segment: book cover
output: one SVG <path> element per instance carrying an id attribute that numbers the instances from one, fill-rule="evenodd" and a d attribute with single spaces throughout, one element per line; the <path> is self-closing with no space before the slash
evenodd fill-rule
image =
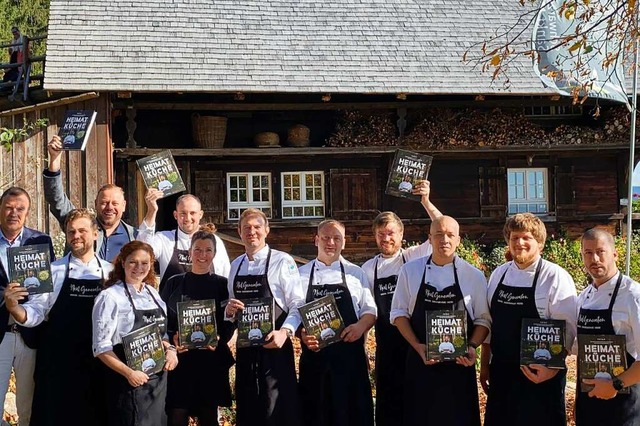
<path id="1" fill-rule="evenodd" d="M 94 125 L 97 113 L 96 111 L 88 110 L 69 110 L 66 111 L 64 120 L 59 130 L 59 136 L 62 140 L 62 145 L 64 150 L 84 150 L 92 129 Z"/>
<path id="2" fill-rule="evenodd" d="M 267 335 L 274 329 L 274 300 L 270 297 L 264 298 L 243 299 L 244 309 L 238 312 L 238 332 L 236 344 L 236 348 L 244 348 L 264 345 L 267 341 L 266 340 Z"/>
<path id="3" fill-rule="evenodd" d="M 154 323 L 138 329 L 123 336 L 122 341 L 126 359 L 128 366 L 134 370 L 141 371 L 149 375 L 157 373 L 163 369 L 165 361 L 165 354 L 159 330 L 158 325 Z"/>
<path id="4" fill-rule="evenodd" d="M 211 299 L 205 300 L 191 300 L 177 303 L 178 323 L 178 333 L 180 345 L 188 349 L 203 348 L 207 346 L 217 347 L 217 331 L 215 315 L 215 300 Z"/>
<path id="5" fill-rule="evenodd" d="M 437 310 L 435 311 L 427 311 L 426 327 L 427 333 L 427 359 L 433 359 L 443 361 L 455 361 L 456 357 L 467 355 L 466 316 L 465 310 Z"/>
<path id="6" fill-rule="evenodd" d="M 385 192 L 386 194 L 398 197 L 405 198 L 420 202 L 422 197 L 412 194 L 413 187 L 418 181 L 427 179 L 433 157 L 426 155 L 404 150 L 398 149 L 391 164 Z"/>
<path id="7" fill-rule="evenodd" d="M 187 190 L 185 186 L 175 162 L 170 150 L 166 150 L 156 154 L 139 159 L 136 161 L 144 181 L 147 188 L 154 188 L 162 191 L 165 197 Z"/>
<path id="8" fill-rule="evenodd" d="M 39 244 L 37 245 L 31 245 L 7 248 L 7 255 L 9 279 L 10 282 L 17 282 L 28 290 L 29 294 L 36 294 L 52 292 L 53 288 L 50 263 L 50 250 L 48 244 Z"/>
<path id="9" fill-rule="evenodd" d="M 566 353 L 564 349 L 565 345 L 565 331 L 566 325 L 564 320 L 540 319 L 526 318 L 522 320 L 520 361 L 521 365 L 540 364 L 552 368 L 562 369 L 566 368 L 565 361 Z"/>
<path id="10" fill-rule="evenodd" d="M 299 307 L 299 311 L 307 334 L 315 336 L 318 341 L 320 349 L 341 340 L 340 336 L 345 327 L 333 294 L 329 294 Z"/>
<path id="11" fill-rule="evenodd" d="M 603 378 L 610 379 L 624 372 L 627 368 L 625 335 L 578 335 L 578 363 L 580 386 L 581 392 L 588 392 L 593 389 L 593 385 L 583 384 L 582 379 Z M 629 389 L 624 388 L 618 393 L 629 393 Z"/>

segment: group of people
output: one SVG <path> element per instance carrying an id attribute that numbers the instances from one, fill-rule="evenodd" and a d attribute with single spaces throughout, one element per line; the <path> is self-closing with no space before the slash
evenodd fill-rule
<path id="1" fill-rule="evenodd" d="M 25 286 L 8 281 L 6 248 L 34 244 L 48 244 L 53 252 L 50 236 L 24 226 L 31 202 L 27 191 L 13 186 L 0 196 L 0 284 L 5 294 L 0 309 L 0 393 L 3 403 L 12 367 L 15 373 L 19 425 L 187 425 L 190 417 L 197 417 L 200 425 L 218 425 L 218 408 L 232 405 L 229 369 L 235 363 L 236 420 L 238 425 L 481 425 L 476 373 L 477 348 L 481 346 L 480 381 L 488 396 L 485 425 L 565 425 L 565 371 L 540 365 L 520 366 L 520 329 L 523 318 L 565 320 L 565 352 L 571 353 L 577 334 L 624 334 L 629 368 L 617 377 L 599 376 L 587 381 L 595 387 L 588 393 L 577 392 L 576 415 L 577 425 L 640 425 L 639 396 L 640 286 L 616 268 L 617 255 L 611 234 L 601 229 L 590 229 L 581 237 L 582 257 L 593 282 L 578 296 L 570 273 L 540 256 L 547 236 L 543 222 L 531 213 L 508 217 L 503 231 L 510 258 L 486 279 L 483 273 L 455 254 L 461 240 L 458 221 L 443 214 L 431 203 L 429 181 L 419 181 L 412 187 L 431 219 L 428 241 L 416 246 L 402 249 L 404 226 L 394 212 L 382 212 L 371 225 L 380 253 L 360 267 L 345 259 L 346 225 L 330 218 L 319 223 L 315 237 L 316 258 L 298 268 L 292 256 L 268 246 L 269 220 L 261 210 L 249 208 L 239 217 L 238 230 L 245 252 L 231 262 L 213 224 L 201 224 L 203 213 L 199 198 L 189 193 L 178 198 L 174 214 L 178 229 L 156 232 L 155 223 L 161 191 L 150 188 L 145 195 L 147 213 L 137 229 L 121 220 L 126 204 L 122 188 L 106 184 L 96 195 L 95 212 L 74 206 L 64 192 L 60 173 L 61 141 L 56 135 L 48 144 L 49 163 L 44 175 L 45 198 L 65 231 L 67 247 L 64 257 L 52 263 L 53 292 L 30 296 Z M 458 310 L 467 318 L 467 352 L 450 363 L 427 358 L 427 311 Z M 182 301 L 215 299 L 218 345 L 195 349 L 179 346 L 177 304 Z M 275 325 L 263 346 L 238 348 L 234 359 L 230 348 L 239 313 L 248 299 L 266 297 L 273 298 Z M 166 352 L 163 372 L 151 374 L 127 366 L 121 338 L 131 331 L 156 323 Z M 339 341 L 321 349 L 316 337 L 305 332 L 299 307 L 332 293 L 345 326 Z M 376 344 L 376 397 L 374 406 L 364 339 L 374 325 Z M 296 335 L 303 341 L 297 376 L 292 338 Z M 160 277 L 153 271 L 157 260 Z"/>

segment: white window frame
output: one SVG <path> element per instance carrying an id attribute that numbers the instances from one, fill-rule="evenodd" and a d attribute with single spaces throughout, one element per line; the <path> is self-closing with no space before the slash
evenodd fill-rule
<path id="1" fill-rule="evenodd" d="M 326 214 L 325 195 L 325 176 L 323 171 L 317 170 L 310 171 L 293 171 L 281 172 L 281 202 L 282 220 L 299 219 L 307 219 L 324 218 Z M 307 189 L 305 176 L 306 174 L 320 175 L 321 179 L 321 200 L 306 200 L 306 191 Z M 285 175 L 298 175 L 300 183 L 300 200 L 285 200 L 285 191 L 288 191 L 285 187 Z M 312 215 L 304 215 L 304 207 L 310 208 L 309 207 L 313 208 L 314 214 Z M 303 207 L 303 215 L 294 215 L 293 213 L 296 207 Z M 316 215 L 315 211 L 317 207 L 322 207 L 323 211 L 323 215 Z M 290 208 L 292 211 L 292 216 L 285 216 L 285 210 Z"/>
<path id="2" fill-rule="evenodd" d="M 507 168 L 507 183 L 508 215 L 519 213 L 528 212 L 539 215 L 544 215 L 549 214 L 549 193 L 548 168 Z M 536 173 L 542 173 L 542 187 L 543 197 L 537 197 L 536 194 L 531 194 L 530 182 L 528 181 L 531 172 Z M 510 182 L 509 176 L 513 173 L 523 173 L 523 185 L 516 185 L 523 187 L 523 193 L 524 197 L 513 196 L 512 191 L 512 187 L 516 187 L 515 183 Z M 534 191 L 540 190 L 539 185 L 534 184 Z M 529 209 L 532 204 L 538 205 L 535 209 Z M 539 205 L 544 205 L 544 211 L 540 211 Z M 513 206 L 516 206 L 515 211 L 511 210 Z M 520 206 L 524 206 L 524 208 L 517 208 Z"/>
<path id="3" fill-rule="evenodd" d="M 256 208 L 262 210 L 268 218 L 272 218 L 273 210 L 273 205 L 272 176 L 270 172 L 228 172 L 226 176 L 227 200 L 227 219 L 231 221 L 235 221 L 239 220 L 240 214 L 248 208 Z M 233 177 L 246 177 L 247 185 L 246 191 L 247 201 L 240 201 L 232 202 L 231 192 L 238 188 L 231 188 L 231 181 Z M 253 192 L 255 188 L 253 186 L 253 178 L 257 176 L 261 178 L 265 176 L 268 178 L 267 187 L 262 189 L 267 189 L 269 201 L 255 201 L 253 198 Z M 237 217 L 234 217 L 230 212 L 238 210 Z M 267 213 L 264 209 L 268 209 Z"/>

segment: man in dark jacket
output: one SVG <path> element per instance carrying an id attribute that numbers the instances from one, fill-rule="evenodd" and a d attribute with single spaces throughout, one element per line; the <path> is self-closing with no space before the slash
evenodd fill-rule
<path id="1" fill-rule="evenodd" d="M 111 261 L 116 257 L 122 247 L 130 241 L 135 240 L 137 233 L 136 229 L 121 220 L 126 207 L 126 202 L 123 189 L 113 184 L 108 184 L 101 187 L 96 195 L 95 206 L 99 228 L 98 237 L 94 248 L 97 255 L 104 260 Z M 64 191 L 60 169 L 61 163 L 62 141 L 56 134 L 48 144 L 49 160 L 48 167 L 44 172 L 44 181 L 45 199 L 49 203 L 51 212 L 63 227 L 67 214 L 75 208 Z"/>
<path id="2" fill-rule="evenodd" d="M 3 302 L 0 307 L 0 406 L 4 406 L 5 395 L 7 391 L 12 367 L 16 377 L 16 403 L 20 426 L 29 424 L 31 415 L 31 408 L 34 385 L 33 380 L 37 339 L 37 333 L 35 329 L 28 329 L 18 326 L 13 319 L 9 317 L 9 312 Z M 24 189 L 17 187 L 10 187 L 0 197 L 0 291 L 3 295 L 9 281 L 9 275 L 7 257 L 7 248 L 39 244 L 49 244 L 51 258 L 54 259 L 52 240 L 49 236 L 24 226 L 30 207 L 30 196 Z"/>

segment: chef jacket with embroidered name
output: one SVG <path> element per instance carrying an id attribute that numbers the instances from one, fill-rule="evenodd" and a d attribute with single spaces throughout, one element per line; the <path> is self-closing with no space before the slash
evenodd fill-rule
<path id="1" fill-rule="evenodd" d="M 533 264 L 524 269 L 518 268 L 514 261 L 510 261 L 496 268 L 490 276 L 487 295 L 489 306 L 501 278 L 506 271 L 503 282 L 504 285 L 516 287 L 531 287 L 539 261 L 542 263 L 535 291 L 535 304 L 541 319 L 565 320 L 566 324 L 565 341 L 565 346 L 570 352 L 577 332 L 577 317 L 576 313 L 577 295 L 575 284 L 570 274 L 558 265 L 539 257 Z M 486 342 L 490 340 L 489 335 Z"/>
<path id="2" fill-rule="evenodd" d="M 442 266 L 434 264 L 432 260 L 426 272 L 428 257 L 423 257 L 407 263 L 400 270 L 398 277 L 398 284 L 392 300 L 390 316 L 390 321 L 392 325 L 397 317 L 411 318 L 422 282 L 424 274 L 424 281 L 440 291 L 447 287 L 451 286 L 455 283 L 453 262 Z M 480 325 L 491 329 L 491 318 L 486 299 L 486 280 L 483 273 L 456 255 L 454 259 L 460 288 L 463 298 L 465 307 L 469 315 L 474 321 L 474 325 Z"/>
<path id="3" fill-rule="evenodd" d="M 154 254 L 160 266 L 160 275 L 162 278 L 172 257 L 175 244 L 175 229 L 166 231 L 155 232 L 155 225 L 150 227 L 142 220 L 138 233 L 137 239 L 147 243 L 153 247 Z M 218 236 L 215 236 L 216 242 L 216 251 L 213 262 L 214 269 L 214 273 L 226 278 L 229 276 L 230 266 L 229 258 L 223 242 Z M 178 228 L 177 231 L 178 239 L 177 248 L 180 250 L 189 250 L 191 243 L 191 236 L 185 233 Z"/>
<path id="4" fill-rule="evenodd" d="M 611 317 L 614 330 L 616 335 L 624 335 L 626 340 L 626 350 L 636 361 L 640 361 L 640 286 L 638 282 L 633 281 L 630 277 L 623 275 L 622 281 L 615 300 L 613 306 Z M 620 271 L 615 276 L 597 288 L 591 284 L 584 289 L 580 294 L 578 298 L 577 311 L 579 313 L 580 308 L 595 310 L 604 310 L 608 309 Z M 577 349 L 576 345 L 573 349 Z"/>
<path id="5" fill-rule="evenodd" d="M 276 250 L 271 249 L 271 254 L 268 269 L 268 277 L 269 286 L 275 302 L 285 311 L 288 311 L 287 316 L 282 326 L 295 332 L 302 321 L 298 308 L 304 304 L 304 294 L 301 286 L 299 273 L 295 262 L 289 254 Z M 233 260 L 228 282 L 228 286 L 230 298 L 234 298 L 233 285 L 236 275 L 261 275 L 265 273 L 266 263 L 270 247 L 267 245 L 253 255 L 253 261 L 244 254 Z M 225 317 L 225 321 L 232 319 Z"/>
<path id="6" fill-rule="evenodd" d="M 336 284 L 343 283 L 340 264 L 344 266 L 345 275 L 347 287 L 351 295 L 353 306 L 359 320 L 365 314 L 369 314 L 377 316 L 377 308 L 365 273 L 360 267 L 346 260 L 341 255 L 339 259 L 328 266 L 316 259 L 299 268 L 301 278 L 303 294 L 307 295 L 310 275 L 313 267 L 315 268 L 313 285 Z"/>
<path id="7" fill-rule="evenodd" d="M 423 257 L 429 256 L 432 252 L 432 246 L 428 240 L 419 245 L 400 250 L 391 257 L 385 257 L 379 254 L 365 262 L 362 267 L 367 277 L 370 291 L 374 291 L 373 287 L 374 282 L 376 262 L 377 262 L 377 275 L 378 279 L 383 279 L 394 275 L 398 275 L 400 269 L 404 263 Z"/>
<path id="8" fill-rule="evenodd" d="M 35 327 L 47 318 L 49 312 L 55 304 L 64 282 L 67 265 L 69 266 L 69 270 L 68 274 L 69 278 L 85 280 L 106 279 L 113 268 L 113 265 L 107 261 L 93 257 L 87 264 L 69 254 L 63 258 L 51 263 L 51 267 L 53 286 L 53 292 L 32 295 L 27 302 L 22 305 L 27 314 L 27 319 L 22 325 L 26 327 Z"/>
<path id="9" fill-rule="evenodd" d="M 96 297 L 93 312 L 93 350 L 94 356 L 110 351 L 116 345 L 122 343 L 122 337 L 132 331 L 135 320 L 135 314 L 122 282 L 118 282 L 104 290 Z M 137 311 L 155 309 L 160 305 L 166 316 L 166 305 L 156 290 L 151 285 L 143 284 L 141 291 L 137 291 L 133 285 L 126 284 Z"/>

